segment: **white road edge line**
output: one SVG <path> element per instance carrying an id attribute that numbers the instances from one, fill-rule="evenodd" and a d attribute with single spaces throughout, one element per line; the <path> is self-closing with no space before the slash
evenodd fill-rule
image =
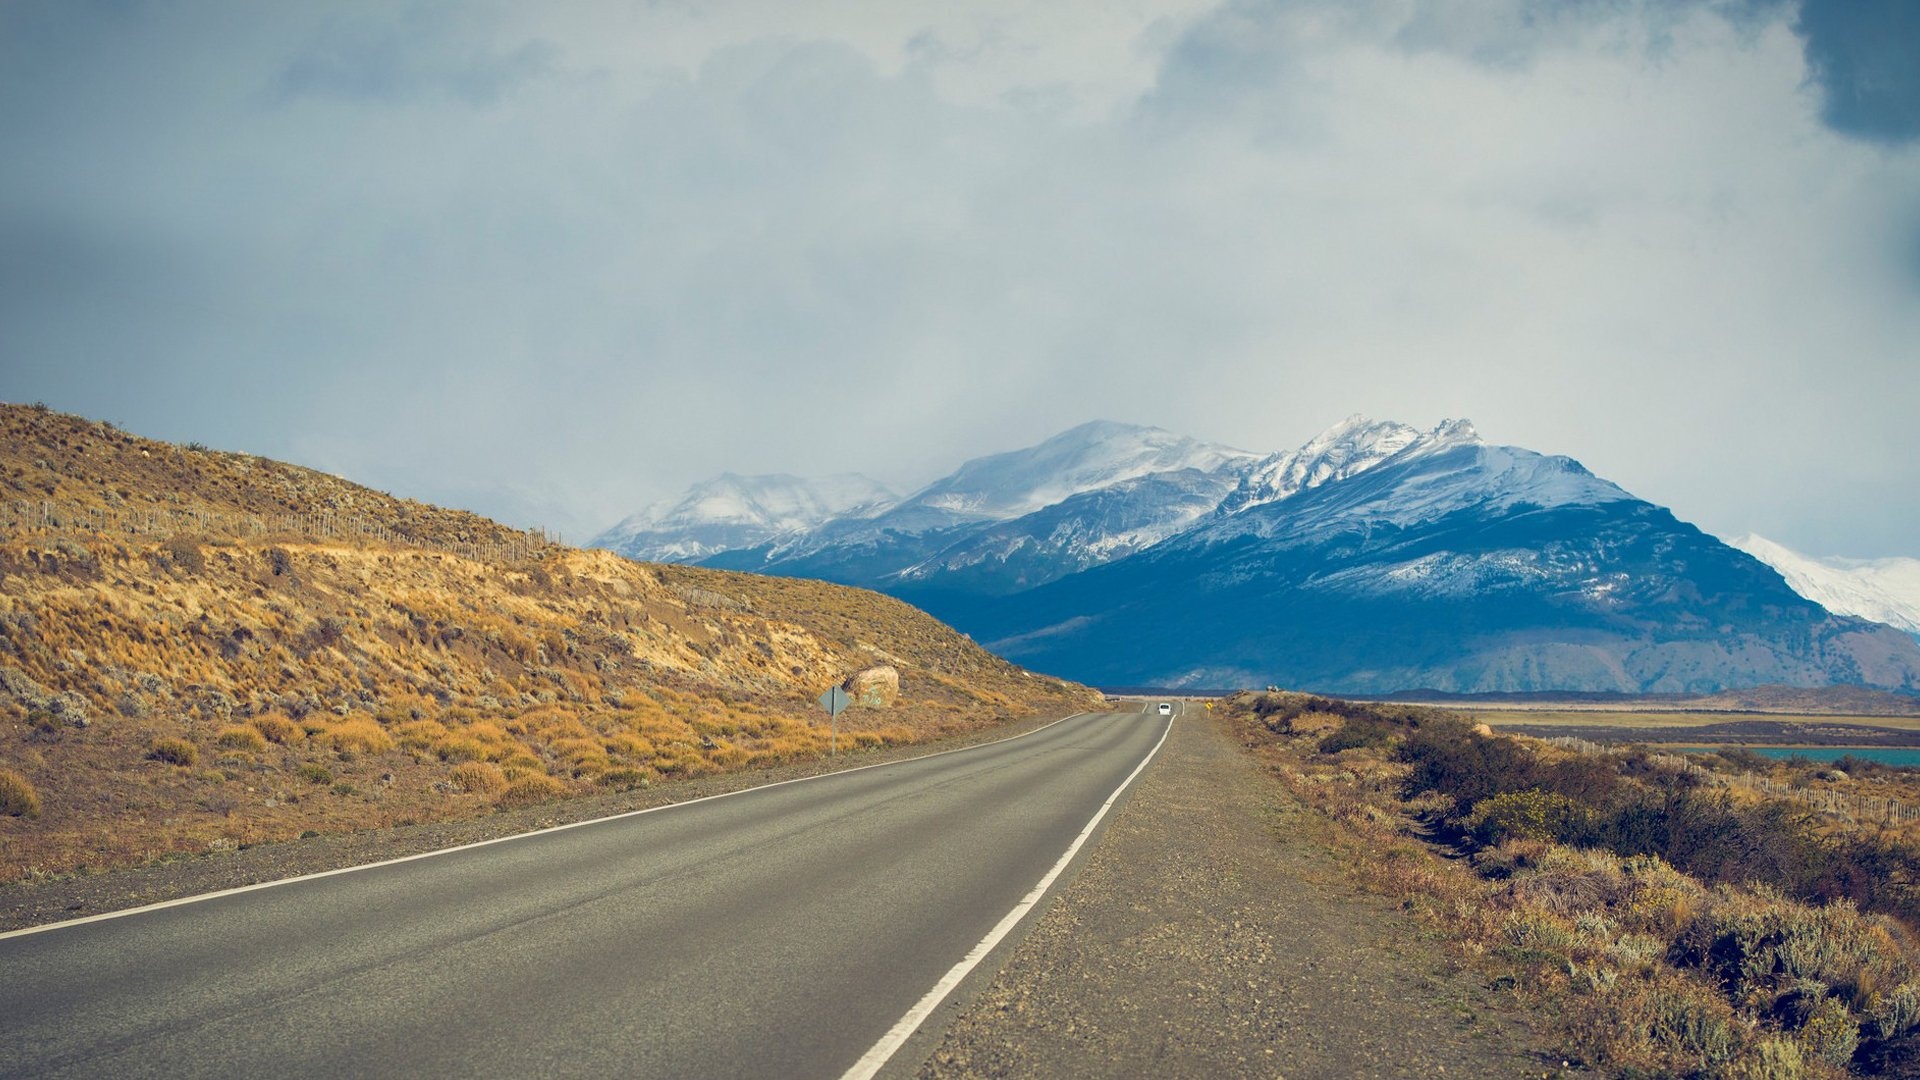
<path id="1" fill-rule="evenodd" d="M 1072 860 L 1121 795 L 1156 756 L 1171 732 L 1174 722 L 1170 719 L 1166 730 L 1150 752 L 1112 793 L 1052 868 L 972 950 L 952 968 L 872 1047 L 842 1076 L 841 1080 L 871 1080 L 950 994 L 1023 919 L 1036 905 Z"/>
<path id="2" fill-rule="evenodd" d="M 912 762 L 993 746 L 1035 734 L 1064 722 L 1095 713 L 1082 711 L 1004 739 L 895 760 L 765 784 L 673 803 L 444 848 L 386 860 L 242 886 L 83 917 L 0 932 L 0 941 L 211 900 L 228 896 L 400 864 L 693 805 L 732 796 Z"/>

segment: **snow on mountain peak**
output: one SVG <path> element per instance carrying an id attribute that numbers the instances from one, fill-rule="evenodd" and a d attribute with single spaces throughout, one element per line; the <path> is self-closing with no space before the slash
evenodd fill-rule
<path id="1" fill-rule="evenodd" d="M 678 501 L 657 503 L 626 521 L 648 528 L 720 524 L 751 524 L 780 530 L 810 527 L 829 518 L 894 500 L 895 496 L 879 483 L 858 474 L 841 474 L 814 481 L 784 474 L 746 476 L 728 472 L 693 486 Z"/>
<path id="2" fill-rule="evenodd" d="M 1896 627 L 1911 634 L 1920 635 L 1920 559 L 1900 557 L 1868 560 L 1809 556 L 1753 533 L 1726 542 L 1778 571 L 1792 590 L 1836 614 L 1857 616 Z"/>
<path id="3" fill-rule="evenodd" d="M 1378 422 L 1356 415 L 1344 420 L 1300 448 L 1264 459 L 1221 504 L 1219 517 L 1233 517 L 1253 508 L 1276 503 L 1326 485 L 1393 466 L 1393 491 L 1389 494 L 1374 490 L 1377 484 L 1348 489 L 1348 497 L 1323 506 L 1318 516 L 1328 525 L 1365 520 L 1402 526 L 1470 507 L 1497 513 L 1518 506 L 1550 507 L 1599 504 L 1632 498 L 1623 489 L 1597 477 L 1571 459 L 1487 444 L 1467 419 L 1445 420 L 1426 433 L 1399 422 Z M 1221 536 L 1264 531 L 1266 524 L 1249 522 L 1216 533 Z"/>
<path id="4" fill-rule="evenodd" d="M 1321 484 L 1359 474 L 1396 455 L 1425 436 L 1412 426 L 1391 421 L 1377 422 L 1355 413 L 1324 431 L 1298 449 L 1276 453 L 1259 461 L 1220 507 L 1224 513 L 1235 513 L 1256 505 L 1275 502 Z"/>
<path id="5" fill-rule="evenodd" d="M 874 480 L 857 474 L 841 474 L 814 481 L 785 474 L 752 475 L 724 473 L 691 487 L 680 499 L 657 503 L 625 519 L 592 540 L 591 546 L 608 548 L 633 558 L 668 561 L 687 561 L 734 548 L 752 546 L 783 535 L 814 528 L 832 518 L 870 516 L 892 505 L 898 497 Z"/>
<path id="6" fill-rule="evenodd" d="M 1065 431 L 1032 447 L 973 459 L 908 499 L 902 506 L 925 506 L 976 519 L 1010 519 L 1050 506 L 1073 496 L 1153 474 L 1193 469 L 1208 473 L 1254 460 L 1257 454 L 1204 442 L 1156 428 L 1108 421 L 1093 421 Z"/>

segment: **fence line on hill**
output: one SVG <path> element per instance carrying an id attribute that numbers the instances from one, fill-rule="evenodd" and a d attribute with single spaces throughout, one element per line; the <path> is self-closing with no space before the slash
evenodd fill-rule
<path id="1" fill-rule="evenodd" d="M 440 551 L 478 561 L 516 563 L 540 557 L 559 543 L 556 537 L 541 527 L 522 531 L 506 530 L 504 538 L 496 540 L 439 540 L 413 535 L 379 519 L 327 510 L 262 515 L 195 508 L 130 508 L 70 506 L 50 501 L 28 502 L 0 502 L 0 535 L 81 533 L 97 535 L 164 536 L 199 534 L 239 537 L 258 537 L 288 533 L 315 539 L 367 538 L 385 543 Z"/>
<path id="2" fill-rule="evenodd" d="M 1689 756 L 1654 752 L 1648 758 L 1659 764 L 1760 796 L 1792 800 L 1850 820 L 1891 825 L 1920 820 L 1920 807 L 1909 806 L 1898 799 L 1789 784 L 1755 773 L 1722 774 L 1706 768 Z M 1547 738 L 1549 744 L 1582 753 L 1619 754 L 1619 747 L 1570 736 Z"/>

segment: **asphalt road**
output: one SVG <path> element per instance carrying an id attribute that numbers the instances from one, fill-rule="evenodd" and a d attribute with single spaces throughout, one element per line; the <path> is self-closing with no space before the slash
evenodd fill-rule
<path id="1" fill-rule="evenodd" d="M 1083 715 L 1004 743 L 767 788 L 432 857 L 0 939 L 0 1076 L 465 1076 L 841 1077 L 1031 891 L 1159 742 L 1170 721 L 1138 713 Z"/>

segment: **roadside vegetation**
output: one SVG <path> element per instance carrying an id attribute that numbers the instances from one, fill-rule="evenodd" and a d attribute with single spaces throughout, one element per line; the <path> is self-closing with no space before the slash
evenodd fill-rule
<path id="1" fill-rule="evenodd" d="M 1584 754 L 1525 737 L 1501 735 L 1457 712 L 1271 693 L 1238 695 L 1224 705 L 1243 740 L 1304 802 L 1331 820 L 1330 836 L 1365 880 L 1402 903 L 1469 956 L 1500 969 L 1502 983 L 1559 1024 L 1569 1055 L 1602 1070 L 1629 1076 L 1769 1077 L 1920 1076 L 1920 847 L 1900 831 L 1816 813 L 1800 802 L 1770 798 L 1722 782 L 1723 776 L 1754 768 L 1807 769 L 1859 783 L 1831 766 L 1780 765 L 1739 750 L 1693 762 L 1639 748 Z"/>
<path id="2" fill-rule="evenodd" d="M 1064 714 L 1098 704 L 1095 692 L 1017 669 L 914 608 L 877 594 L 825 584 L 629 562 L 607 553 L 549 545 L 523 560 L 485 557 L 525 549 L 523 535 L 470 515 L 395 499 L 323 474 L 241 455 L 157 443 L 52 411 L 0 405 L 0 498 L 34 510 L 0 531 L 0 883 L 326 833 L 463 817 L 512 806 L 825 756 L 830 732 L 815 696 L 851 673 L 883 664 L 899 673 L 899 696 L 886 707 L 855 708 L 840 718 L 840 751 L 918 742 L 1038 713 Z M 245 515 L 316 522 L 315 531 L 137 533 L 127 522 L 231 522 Z M 355 531 L 333 526 L 346 513 L 363 524 Z"/>

